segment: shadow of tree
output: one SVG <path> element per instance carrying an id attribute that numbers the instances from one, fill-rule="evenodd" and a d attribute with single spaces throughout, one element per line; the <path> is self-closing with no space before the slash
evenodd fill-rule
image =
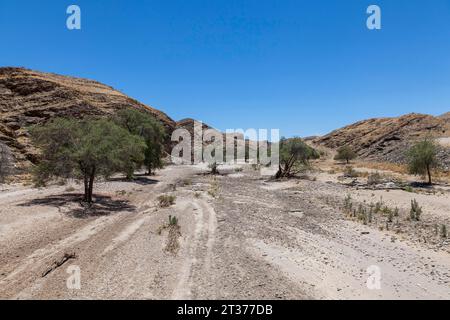
<path id="1" fill-rule="evenodd" d="M 433 185 L 427 184 L 429 183 L 421 182 L 411 182 L 410 185 L 411 187 L 416 188 L 433 189 Z"/>
<path id="2" fill-rule="evenodd" d="M 119 182 L 124 182 L 135 183 L 141 185 L 150 185 L 159 183 L 159 180 L 157 180 L 151 179 L 145 176 L 136 176 L 132 179 L 128 179 L 121 177 L 119 177 L 109 178 L 108 181 Z"/>
<path id="3" fill-rule="evenodd" d="M 57 208 L 61 211 L 72 217 L 81 219 L 90 217 L 110 215 L 111 213 L 123 211 L 132 212 L 136 210 L 136 207 L 132 205 L 126 200 L 112 199 L 112 197 L 100 195 L 94 196 L 94 203 L 90 205 L 86 203 L 82 202 L 83 196 L 82 194 L 77 194 L 71 193 L 69 194 L 54 195 L 42 198 L 34 199 L 20 204 L 18 205 L 23 207 L 40 206 L 52 206 Z"/>

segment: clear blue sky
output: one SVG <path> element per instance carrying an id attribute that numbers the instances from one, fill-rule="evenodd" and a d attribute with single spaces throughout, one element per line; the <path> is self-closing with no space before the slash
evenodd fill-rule
<path id="1" fill-rule="evenodd" d="M 43 71 L 90 78 L 106 83 L 141 101 L 164 111 L 174 119 L 189 117 L 196 118 L 223 130 L 229 128 L 279 128 L 284 136 L 322 134 L 355 121 L 371 117 L 398 115 L 411 112 L 438 114 L 450 111 L 450 0 L 371 0 L 239 0 L 158 0 L 137 1 L 48 0 L 36 1 L 0 0 L 0 66 L 22 66 Z M 369 31 L 366 27 L 366 8 L 371 4 L 378 4 L 382 10 L 382 31 Z M 82 31 L 66 30 L 66 8 L 71 4 L 80 5 L 82 12 Z"/>

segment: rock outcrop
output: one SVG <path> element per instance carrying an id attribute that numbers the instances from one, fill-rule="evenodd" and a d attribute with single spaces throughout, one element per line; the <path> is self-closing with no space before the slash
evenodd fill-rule
<path id="1" fill-rule="evenodd" d="M 30 143 L 27 128 L 32 125 L 44 123 L 54 117 L 70 117 L 81 118 L 88 115 L 105 116 L 109 115 L 120 109 L 127 108 L 134 108 L 148 112 L 162 122 L 170 134 L 177 124 L 161 111 L 145 105 L 106 85 L 90 80 L 39 72 L 21 68 L 0 68 L 0 143 L 6 144 L 10 149 L 15 159 L 16 165 L 19 169 L 23 169 L 36 160 L 37 152 Z"/>
<path id="2" fill-rule="evenodd" d="M 404 163 L 406 159 L 405 152 L 411 145 L 414 141 L 429 136 L 441 139 L 446 137 L 450 137 L 450 113 L 437 117 L 429 115 L 411 113 L 400 117 L 388 118 L 378 118 L 361 121 L 334 131 L 324 136 L 320 137 L 314 139 L 314 143 L 334 149 L 346 145 L 351 146 L 361 159 L 373 161 L 384 161 L 396 163 Z M 438 153 L 442 161 L 448 167 L 450 160 L 449 154 L 445 147 Z"/>

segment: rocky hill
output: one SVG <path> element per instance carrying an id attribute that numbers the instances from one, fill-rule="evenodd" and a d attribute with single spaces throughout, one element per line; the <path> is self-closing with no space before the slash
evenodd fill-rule
<path id="1" fill-rule="evenodd" d="M 444 114 L 439 117 L 439 118 L 444 120 L 445 121 L 450 121 L 450 112 L 448 112 Z"/>
<path id="2" fill-rule="evenodd" d="M 145 105 L 106 85 L 90 80 L 39 72 L 21 68 L 0 68 L 0 142 L 9 147 L 16 161 L 16 165 L 19 169 L 27 166 L 36 160 L 36 151 L 30 143 L 26 128 L 31 125 L 43 123 L 54 117 L 67 116 L 79 118 L 88 115 L 109 115 L 121 108 L 134 108 L 147 111 L 161 121 L 170 134 L 177 124 L 161 111 Z"/>
<path id="3" fill-rule="evenodd" d="M 377 118 L 361 121 L 334 131 L 324 136 L 320 137 L 314 139 L 314 143 L 331 148 L 336 148 L 346 145 L 351 146 L 357 153 L 361 159 L 375 161 L 385 161 L 397 163 L 401 163 L 405 161 L 405 151 L 411 144 L 414 141 L 429 135 L 438 138 L 443 138 L 450 137 L 450 113 L 437 117 L 429 115 L 419 114 L 412 113 L 400 117 L 386 118 Z M 445 163 L 450 162 L 450 158 L 446 150 L 442 149 L 440 156 Z"/>

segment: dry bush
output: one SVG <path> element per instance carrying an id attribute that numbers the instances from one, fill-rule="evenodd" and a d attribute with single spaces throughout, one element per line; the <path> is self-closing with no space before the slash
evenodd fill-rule
<path id="1" fill-rule="evenodd" d="M 162 195 L 158 197 L 159 206 L 162 208 L 166 208 L 171 206 L 175 203 L 176 197 L 172 195 Z"/>
<path id="2" fill-rule="evenodd" d="M 350 166 L 347 166 L 344 171 L 344 176 L 347 177 L 351 178 L 355 178 L 359 177 L 359 173 Z"/>
<path id="3" fill-rule="evenodd" d="M 209 187 L 208 191 L 207 191 L 210 196 L 214 198 L 217 198 L 220 190 L 219 187 L 218 183 L 216 179 L 213 179 L 211 182 L 210 189 Z"/>
<path id="4" fill-rule="evenodd" d="M 367 181 L 368 185 L 376 185 L 382 183 L 384 179 L 383 180 L 383 176 L 380 173 L 376 172 L 375 173 L 369 174 L 367 178 Z"/>
<path id="5" fill-rule="evenodd" d="M 181 229 L 178 220 L 175 216 L 169 216 L 169 223 L 167 227 L 169 232 L 168 237 L 168 238 L 165 250 L 171 253 L 176 254 L 178 251 L 180 247 L 179 240 L 178 240 L 181 235 Z"/>
<path id="6" fill-rule="evenodd" d="M 362 167 L 383 171 L 389 171 L 401 174 L 408 174 L 408 171 L 406 165 L 384 162 L 358 162 L 356 166 L 358 167 Z"/>
<path id="7" fill-rule="evenodd" d="M 419 205 L 417 201 L 414 199 L 415 200 L 411 200 L 410 219 L 413 221 L 420 221 L 420 220 L 422 213 L 422 209 Z"/>

